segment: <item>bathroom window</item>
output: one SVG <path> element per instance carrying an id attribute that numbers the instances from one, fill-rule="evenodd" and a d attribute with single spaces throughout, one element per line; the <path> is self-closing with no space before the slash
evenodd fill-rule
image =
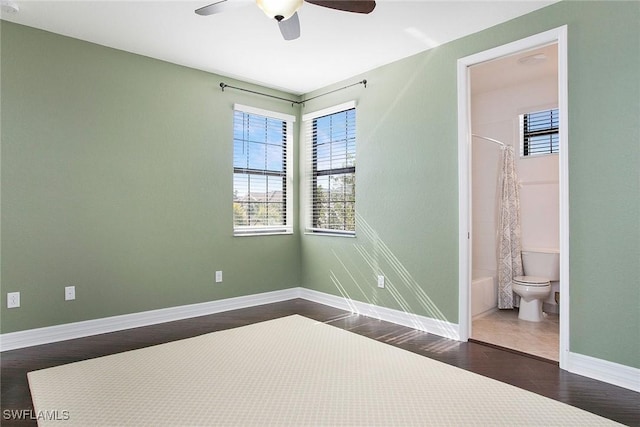
<path id="1" fill-rule="evenodd" d="M 558 109 L 547 110 L 523 114 L 520 117 L 521 139 L 521 157 L 526 157 L 559 153 L 559 116 Z"/>
<path id="2" fill-rule="evenodd" d="M 294 116 L 238 105 L 234 105 L 233 161 L 233 217 L 234 235 L 283 234 L 292 233 L 291 201 L 292 187 L 291 142 Z"/>
<path id="3" fill-rule="evenodd" d="M 305 123 L 305 142 L 307 150 L 307 166 L 306 181 L 308 196 L 307 210 L 308 214 L 306 231 L 312 233 L 352 236 L 355 234 L 355 191 L 356 169 L 356 116 L 355 101 L 305 115 L 303 119 Z"/>

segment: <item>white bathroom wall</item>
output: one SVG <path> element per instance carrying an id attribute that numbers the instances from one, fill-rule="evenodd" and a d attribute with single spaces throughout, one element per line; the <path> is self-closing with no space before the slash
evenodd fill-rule
<path id="1" fill-rule="evenodd" d="M 522 64 L 512 58 L 507 58 L 486 64 L 482 64 L 471 70 L 471 116 L 473 133 L 502 141 L 513 146 L 516 154 L 516 166 L 520 182 L 522 233 L 522 248 L 534 247 L 559 248 L 559 171 L 558 154 L 520 159 L 519 138 L 519 114 L 557 107 L 557 71 L 550 72 L 548 64 Z M 473 270 L 483 274 L 496 276 L 497 254 L 496 232 L 497 228 L 498 180 L 502 152 L 498 145 L 473 137 L 472 148 L 472 216 L 473 238 L 472 254 Z M 555 53 L 555 46 L 545 47 L 545 53 L 552 58 Z M 514 75 L 520 70 L 525 77 L 519 78 Z M 496 73 L 505 73 L 498 79 L 494 78 Z M 540 72 L 536 73 L 536 66 L 540 66 Z M 504 67 L 499 66 L 500 61 L 504 61 Z M 487 72 L 490 66 L 490 79 Z"/>

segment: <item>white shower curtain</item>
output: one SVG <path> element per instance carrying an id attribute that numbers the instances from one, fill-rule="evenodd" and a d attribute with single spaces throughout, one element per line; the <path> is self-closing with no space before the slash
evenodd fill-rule
<path id="1" fill-rule="evenodd" d="M 512 146 L 506 146 L 503 150 L 503 156 L 501 180 L 501 196 L 499 205 L 498 246 L 498 308 L 503 309 L 509 309 L 518 305 L 519 300 L 512 290 L 512 281 L 515 276 L 523 275 L 523 271 L 521 255 L 521 235 L 519 185 L 514 162 L 514 150 Z"/>

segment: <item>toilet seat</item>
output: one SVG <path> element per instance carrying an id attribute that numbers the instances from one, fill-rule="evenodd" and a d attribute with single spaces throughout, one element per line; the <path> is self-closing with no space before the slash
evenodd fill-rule
<path id="1" fill-rule="evenodd" d="M 513 278 L 513 283 L 532 287 L 541 287 L 550 285 L 550 281 L 548 278 L 535 276 L 517 276 Z"/>

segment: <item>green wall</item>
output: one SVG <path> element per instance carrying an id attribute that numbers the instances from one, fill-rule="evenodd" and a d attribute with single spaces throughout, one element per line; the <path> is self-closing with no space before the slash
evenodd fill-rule
<path id="1" fill-rule="evenodd" d="M 447 48 L 438 48 L 367 73 L 359 78 L 367 78 L 368 86 L 353 93 L 341 92 L 306 103 L 305 112 L 344 102 L 352 98 L 357 99 L 357 205 L 356 238 L 331 237 L 318 235 L 303 235 L 303 283 L 307 287 L 338 295 L 344 294 L 353 299 L 457 323 L 458 285 L 457 135 L 455 58 Z M 386 275 L 386 289 L 376 288 L 376 277 L 379 273 Z"/>
<path id="2" fill-rule="evenodd" d="M 290 104 L 228 90 L 223 93 L 218 86 L 221 80 L 234 86 L 238 81 L 2 21 L 1 27 L 2 81 L 2 261 L 2 333 L 288 288 L 300 285 L 299 250 L 299 238 L 294 235 L 233 238 L 232 233 L 232 136 L 233 106 L 235 102 L 296 115 L 299 111 Z M 6 292 L 21 291 L 21 309 L 6 309 Z M 76 301 L 64 302 L 64 286 L 76 285 Z M 223 270 L 222 284 L 213 283 L 215 270 Z"/>
<path id="3" fill-rule="evenodd" d="M 618 3 L 602 2 L 572 5 L 571 12 L 582 19 L 569 20 L 569 78 L 570 186 L 571 260 L 571 351 L 640 368 L 640 32 L 640 1 Z"/>
<path id="4" fill-rule="evenodd" d="M 640 79 L 640 2 L 582 2 L 564 1 L 514 20 L 320 90 L 309 96 L 366 78 L 369 83 L 308 102 L 302 113 L 357 99 L 358 139 L 357 238 L 304 235 L 300 226 L 295 235 L 252 238 L 231 237 L 231 105 L 237 102 L 292 114 L 289 104 L 244 94 L 218 91 L 220 77 L 2 22 L 2 333 L 6 332 L 299 286 L 458 323 L 458 182 L 456 61 L 460 58 L 566 24 L 569 29 L 569 103 L 571 351 L 640 369 Z M 17 311 L 4 309 L 5 293 L 14 290 L 22 291 L 23 307 Z M 76 284 L 78 299 L 70 304 L 62 302 L 62 287 Z M 211 283 L 216 269 L 226 272 L 222 287 Z M 378 289 L 374 279 L 378 273 L 387 275 L 387 289 Z"/>
<path id="5" fill-rule="evenodd" d="M 351 79 L 367 78 L 368 88 L 357 93 L 338 93 L 309 102 L 304 109 L 309 112 L 354 98 L 358 100 L 357 195 L 357 237 L 353 239 L 308 235 L 302 235 L 303 283 L 305 287 L 426 316 L 458 323 L 458 181 L 456 61 L 460 58 L 560 26 L 568 24 L 569 56 L 570 269 L 570 351 L 634 367 L 640 367 L 640 77 L 640 2 L 563 2 Z M 375 276 L 381 272 L 389 278 L 388 289 L 377 289 Z M 322 91 L 340 87 L 345 81 Z"/>

